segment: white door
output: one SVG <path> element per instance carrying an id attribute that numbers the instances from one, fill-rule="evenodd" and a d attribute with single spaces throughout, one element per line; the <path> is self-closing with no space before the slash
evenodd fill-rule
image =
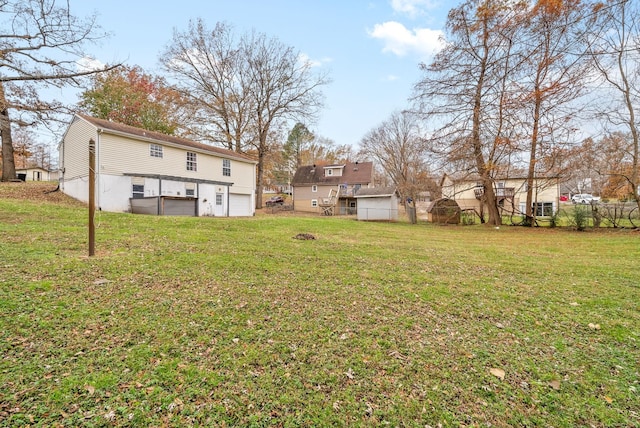
<path id="1" fill-rule="evenodd" d="M 252 210 L 251 199 L 251 195 L 239 194 L 229 194 L 229 216 L 249 216 L 253 215 Z"/>
<path id="2" fill-rule="evenodd" d="M 216 193 L 215 198 L 214 212 L 214 216 L 225 216 L 224 203 L 224 194 L 222 193 Z"/>

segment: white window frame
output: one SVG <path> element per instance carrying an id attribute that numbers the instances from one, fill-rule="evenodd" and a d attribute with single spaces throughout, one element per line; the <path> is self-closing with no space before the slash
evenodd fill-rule
<path id="1" fill-rule="evenodd" d="M 313 192 L 317 192 L 318 188 L 317 185 L 312 185 L 311 187 L 311 191 Z"/>
<path id="2" fill-rule="evenodd" d="M 312 199 L 311 202 L 311 206 L 315 208 L 318 207 L 318 200 L 316 199 Z"/>
<path id="3" fill-rule="evenodd" d="M 186 155 L 186 170 L 189 171 L 197 171 L 197 153 L 193 152 L 187 152 Z"/>
<path id="4" fill-rule="evenodd" d="M 151 157 L 159 158 L 163 158 L 163 146 L 157 144 L 151 143 L 149 147 Z"/>
<path id="5" fill-rule="evenodd" d="M 327 169 L 326 172 L 327 172 L 327 176 L 332 176 L 333 174 L 333 170 L 331 169 Z"/>
<path id="6" fill-rule="evenodd" d="M 222 172 L 223 176 L 231 176 L 231 161 L 228 159 L 223 159 L 223 163 Z"/>
<path id="7" fill-rule="evenodd" d="M 216 206 L 223 206 L 223 194 L 217 193 L 215 196 Z"/>

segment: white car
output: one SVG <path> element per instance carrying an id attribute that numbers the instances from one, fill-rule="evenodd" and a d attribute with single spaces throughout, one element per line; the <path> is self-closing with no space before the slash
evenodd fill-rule
<path id="1" fill-rule="evenodd" d="M 596 203 L 600 201 L 600 197 L 597 197 L 590 194 L 576 194 L 571 197 L 573 203 L 576 204 L 580 203 L 581 204 L 585 204 Z"/>

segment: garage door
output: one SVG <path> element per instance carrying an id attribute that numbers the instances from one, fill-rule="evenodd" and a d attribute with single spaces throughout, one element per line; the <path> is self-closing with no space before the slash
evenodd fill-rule
<path id="1" fill-rule="evenodd" d="M 229 194 L 229 216 L 253 216 L 252 208 L 252 204 L 251 195 L 235 194 Z"/>
<path id="2" fill-rule="evenodd" d="M 194 198 L 169 198 L 163 197 L 162 206 L 164 215 L 173 215 L 196 216 L 196 204 L 197 200 Z"/>

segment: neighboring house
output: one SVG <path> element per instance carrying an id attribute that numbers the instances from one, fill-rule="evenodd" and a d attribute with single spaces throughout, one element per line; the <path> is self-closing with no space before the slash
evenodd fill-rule
<path id="1" fill-rule="evenodd" d="M 362 188 L 356 192 L 355 197 L 357 201 L 357 219 L 360 221 L 398 221 L 398 213 L 399 195 L 395 187 L 381 187 L 379 188 Z"/>
<path id="2" fill-rule="evenodd" d="M 462 211 L 469 210 L 475 210 L 478 214 L 487 213 L 486 206 L 481 206 L 481 200 L 484 194 L 484 188 L 479 176 L 473 175 L 460 178 L 445 175 L 441 181 L 442 197 L 456 201 Z M 514 178 L 496 179 L 494 191 L 501 214 L 506 216 L 517 215 L 523 215 L 526 211 L 527 178 Z M 559 207 L 559 177 L 550 178 L 538 178 L 534 179 L 533 200 L 534 213 L 536 217 L 549 217 L 556 213 Z"/>
<path id="3" fill-rule="evenodd" d="M 49 181 L 57 179 L 56 175 L 50 171 L 46 169 L 39 167 L 32 167 L 30 168 L 20 168 L 16 169 L 16 177 L 23 181 Z"/>
<path id="4" fill-rule="evenodd" d="M 89 141 L 93 140 L 95 144 L 95 200 L 97 209 L 114 212 L 131 212 L 133 207 L 145 205 L 147 210 L 156 203 L 156 210 L 142 212 L 204 216 L 251 216 L 255 214 L 256 162 L 251 158 L 242 154 L 180 138 L 91 117 L 77 113 L 69 126 L 59 147 L 60 171 L 60 187 L 63 192 L 81 201 L 88 202 L 89 150 Z"/>
<path id="5" fill-rule="evenodd" d="M 315 212 L 328 215 L 337 214 L 356 214 L 357 203 L 355 197 L 356 192 L 361 188 L 373 187 L 373 162 L 358 162 L 339 165 L 314 165 L 298 167 L 292 181 L 294 211 Z"/>

